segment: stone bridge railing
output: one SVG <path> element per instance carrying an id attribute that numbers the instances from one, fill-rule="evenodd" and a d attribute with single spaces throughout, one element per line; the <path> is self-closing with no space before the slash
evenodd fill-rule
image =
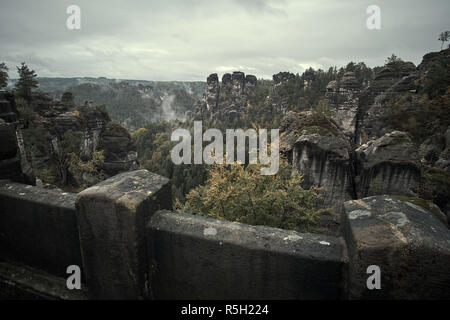
<path id="1" fill-rule="evenodd" d="M 4 180 L 0 180 L 0 297 L 27 297 L 78 299 L 355 299 L 450 298 L 450 233 L 447 227 L 430 213 L 412 204 L 386 196 L 374 197 L 346 202 L 342 223 L 345 227 L 342 237 L 300 233 L 267 227 L 246 225 L 171 211 L 171 190 L 169 180 L 145 170 L 140 170 L 120 174 L 76 194 L 50 190 Z M 81 267 L 82 283 L 81 290 L 66 287 L 67 268 L 70 264 Z M 380 290 L 367 285 L 376 274 L 367 273 L 369 266 L 376 266 L 380 271 Z"/>

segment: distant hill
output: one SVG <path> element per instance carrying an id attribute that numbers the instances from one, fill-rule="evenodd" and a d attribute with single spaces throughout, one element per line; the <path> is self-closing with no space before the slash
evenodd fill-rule
<path id="1" fill-rule="evenodd" d="M 72 78 L 53 78 L 41 77 L 37 79 L 39 83 L 39 90 L 48 93 L 54 98 L 59 99 L 66 90 L 73 93 L 76 104 L 83 104 L 86 100 L 91 101 L 96 105 L 105 105 L 112 119 L 120 122 L 130 129 L 136 129 L 143 126 L 147 122 L 152 122 L 164 120 L 184 119 L 186 111 L 192 110 L 196 101 L 200 99 L 206 88 L 206 82 L 156 81 L 109 79 L 103 77 L 97 78 L 82 77 Z M 11 79 L 9 84 L 10 88 L 14 86 L 16 79 Z"/>

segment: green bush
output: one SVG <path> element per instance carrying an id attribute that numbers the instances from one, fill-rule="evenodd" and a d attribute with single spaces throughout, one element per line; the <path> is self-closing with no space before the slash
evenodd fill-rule
<path id="1" fill-rule="evenodd" d="M 291 176 L 291 171 L 286 161 L 282 160 L 277 174 L 270 176 L 260 174 L 261 164 L 244 166 L 239 164 L 225 165 L 214 165 L 208 169 L 208 179 L 205 184 L 190 191 L 185 204 L 178 209 L 182 211 L 231 221 L 236 221 L 253 225 L 262 225 L 279 228 L 294 230 L 301 232 L 310 232 L 316 230 L 319 219 L 324 210 L 318 210 L 314 207 L 321 198 L 318 187 L 306 190 L 301 187 L 302 177 L 298 174 Z"/>

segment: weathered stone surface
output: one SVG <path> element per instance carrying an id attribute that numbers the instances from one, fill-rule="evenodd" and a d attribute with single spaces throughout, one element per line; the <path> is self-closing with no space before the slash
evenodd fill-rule
<path id="1" fill-rule="evenodd" d="M 128 131 L 119 124 L 112 122 L 108 122 L 105 127 L 104 130 L 100 133 L 98 149 L 104 150 L 105 159 L 104 164 L 105 171 L 107 175 L 111 176 L 119 172 L 138 169 L 136 148 Z"/>
<path id="2" fill-rule="evenodd" d="M 340 213 L 342 204 L 346 200 L 353 199 L 354 194 L 352 176 L 352 168 L 349 156 L 349 143 L 342 138 L 335 137 L 330 135 L 326 136 L 321 136 L 317 134 L 304 135 L 296 141 L 292 154 L 293 171 L 301 173 L 304 179 L 303 183 L 305 188 L 313 187 L 320 187 L 324 189 L 322 193 L 324 201 L 323 207 L 332 207 Z"/>
<path id="3" fill-rule="evenodd" d="M 282 129 L 280 150 L 286 154 L 291 160 L 292 164 L 293 172 L 298 172 L 303 175 L 303 187 L 307 188 L 314 187 L 319 187 L 323 188 L 323 207 L 333 207 L 337 212 L 341 212 L 343 202 L 354 198 L 353 179 L 354 172 L 350 156 L 351 147 L 346 136 L 340 131 L 338 127 L 331 122 L 325 122 L 318 126 L 312 119 L 310 112 L 289 112 L 284 118 L 281 124 L 281 131 Z"/>
<path id="4" fill-rule="evenodd" d="M 450 232 L 434 215 L 420 207 L 410 203 L 387 196 L 375 196 L 346 202 L 344 219 L 345 235 L 349 256 L 349 299 L 450 299 L 450 291 Z M 372 265 L 380 266 L 381 272 L 381 290 L 367 290 L 366 281 L 370 274 L 366 273 L 367 268 Z"/>
<path id="5" fill-rule="evenodd" d="M 424 55 L 421 63 L 419 64 L 418 69 L 421 71 L 425 71 L 429 69 L 432 63 L 436 61 L 438 59 L 444 56 L 450 56 L 450 48 L 435 52 L 431 52 Z"/>
<path id="6" fill-rule="evenodd" d="M 5 91 L 0 91 L 0 119 L 4 120 L 4 121 L 9 123 L 16 122 L 18 117 L 18 113 L 15 102 L 14 96 L 11 92 Z"/>
<path id="7" fill-rule="evenodd" d="M 34 99 L 33 103 L 35 108 L 41 116 L 40 120 L 50 134 L 51 146 L 49 146 L 49 152 L 58 155 L 61 151 L 60 145 L 64 141 L 66 133 L 70 131 L 81 136 L 80 150 L 83 160 L 90 159 L 94 151 L 104 150 L 105 160 L 102 169 L 107 177 L 112 176 L 118 173 L 131 170 L 135 170 L 138 168 L 136 147 L 133 143 L 127 130 L 119 124 L 111 121 L 110 117 L 105 111 L 98 107 L 88 105 L 80 106 L 74 106 L 69 111 L 69 106 L 45 96 L 37 95 Z M 44 159 L 36 158 L 35 165 L 39 167 L 48 165 Z M 77 183 L 91 185 L 89 178 L 82 181 L 77 181 Z"/>
<path id="8" fill-rule="evenodd" d="M 406 133 L 398 131 L 393 131 L 378 139 L 372 140 L 356 149 L 357 163 L 357 169 L 359 177 L 359 183 L 357 187 L 358 195 L 360 197 L 377 194 L 382 190 L 383 194 L 393 194 L 411 196 L 416 195 L 420 184 L 420 168 L 419 155 L 416 147 Z M 374 183 L 380 184 L 375 186 Z"/>
<path id="9" fill-rule="evenodd" d="M 0 160 L 12 158 L 16 156 L 18 151 L 17 142 L 15 131 L 15 124 L 4 123 L 0 125 L 0 135 L 1 139 L 0 150 Z"/>
<path id="10" fill-rule="evenodd" d="M 376 73 L 374 78 L 370 85 L 361 92 L 359 99 L 359 109 L 356 128 L 356 139 L 357 145 L 361 145 L 371 139 L 378 138 L 385 134 L 398 129 L 389 123 L 391 107 L 390 103 L 391 99 L 406 93 L 415 92 L 419 89 L 415 81 L 418 76 L 415 65 L 410 62 L 398 62 L 398 65 L 389 65 L 384 67 Z"/>
<path id="11" fill-rule="evenodd" d="M 153 213 L 160 209 L 171 209 L 171 190 L 169 180 L 156 174 L 143 170 L 137 170 L 116 175 L 102 182 L 79 193 L 76 200 L 77 221 L 79 226 L 82 257 L 91 297 L 97 299 L 140 299 L 147 295 L 147 279 L 145 273 L 146 253 L 144 236 L 146 223 Z"/>
<path id="12" fill-rule="evenodd" d="M 450 173 L 450 126 L 449 126 L 446 131 L 443 137 L 444 139 L 445 146 L 439 154 L 437 161 L 433 163 L 433 166 L 443 169 Z M 432 149 L 433 151 L 433 156 L 437 156 L 436 155 L 439 151 L 439 144 Z M 435 158 L 431 159 L 434 160 Z"/>
<path id="13" fill-rule="evenodd" d="M 152 276 L 150 281 L 154 299 L 339 299 L 341 295 L 342 273 L 345 269 L 344 251 L 339 239 L 334 237 L 314 234 L 307 234 L 260 226 L 254 226 L 162 210 L 156 213 L 151 219 L 148 225 L 148 269 Z"/>
<path id="14" fill-rule="evenodd" d="M 356 128 L 359 100 L 359 96 L 361 88 L 353 72 L 345 72 L 343 76 L 336 81 L 331 81 L 328 85 L 325 97 L 330 106 L 332 118 L 345 135 L 349 137 L 350 141 L 353 141 Z"/>
<path id="15" fill-rule="evenodd" d="M 227 73 L 222 76 L 222 85 L 227 86 L 225 85 L 231 84 L 232 78 L 231 74 Z"/>
<path id="16" fill-rule="evenodd" d="M 194 107 L 195 111 L 193 117 L 199 120 L 221 120 L 232 121 L 245 113 L 247 108 L 248 98 L 254 90 L 257 84 L 257 80 L 255 76 L 251 75 L 246 75 L 242 72 L 237 71 L 232 74 L 227 73 L 222 76 L 222 84 L 219 84 L 217 74 L 211 74 L 207 79 L 207 89 L 201 100 L 197 101 Z"/>
<path id="17" fill-rule="evenodd" d="M 41 188 L 33 186 L 1 180 L 0 185 L 0 250 L 2 258 L 7 258 L 30 265 L 61 277 L 66 277 L 66 270 L 69 265 L 77 265 L 82 267 L 77 224 L 75 214 L 75 194 Z"/>
<path id="18" fill-rule="evenodd" d="M 81 289 L 73 290 L 67 289 L 66 277 L 58 277 L 54 275 L 26 265 L 11 261 L 4 261 L 0 260 L 0 300 L 83 300 L 87 299 L 86 288 L 82 282 Z"/>
<path id="19" fill-rule="evenodd" d="M 33 175 L 31 171 L 26 173 L 30 174 L 30 179 L 26 179 L 26 177 L 22 169 L 21 160 L 21 155 L 19 151 L 19 147 L 16 134 L 16 123 L 0 123 L 0 137 L 2 138 L 2 142 L 0 145 L 0 179 L 9 179 L 16 182 L 26 183 L 33 183 L 32 179 Z"/>
<path id="20" fill-rule="evenodd" d="M 36 185 L 36 178 L 34 174 L 33 168 L 30 161 L 28 159 L 25 149 L 25 145 L 23 139 L 23 135 L 21 127 L 16 127 L 16 133 L 18 152 L 20 159 L 21 169 L 23 178 L 23 182 L 30 185 Z"/>
<path id="21" fill-rule="evenodd" d="M 35 183 L 35 179 L 32 168 L 28 160 L 25 152 L 21 129 L 18 120 L 17 122 L 18 113 L 15 102 L 14 94 L 7 91 L 0 91 L 0 136 L 2 139 L 0 146 L 0 178 L 7 179 L 18 182 L 22 182 L 34 185 Z"/>

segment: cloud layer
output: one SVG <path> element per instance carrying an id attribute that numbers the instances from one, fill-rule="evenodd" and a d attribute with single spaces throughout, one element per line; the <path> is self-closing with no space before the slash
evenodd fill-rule
<path id="1" fill-rule="evenodd" d="M 274 1 L 266 0 L 232 0 L 98 1 L 0 0 L 0 61 L 5 61 L 11 70 L 10 77 L 16 77 L 15 66 L 24 61 L 41 76 L 60 77 L 88 76 L 127 79 L 166 80 L 204 80 L 208 74 L 215 72 L 221 73 L 239 70 L 266 78 L 280 71 L 302 72 L 310 66 L 323 69 L 333 66 L 342 66 L 351 61 L 364 61 L 371 66 L 383 64 L 385 59 L 393 53 L 402 58 L 418 64 L 425 53 L 440 50 L 440 44 L 437 40 L 439 33 L 448 29 L 449 0 L 437 0 L 430 2 L 415 0 L 382 1 L 324 0 L 299 1 L 295 0 Z M 69 30 L 66 26 L 67 15 L 66 10 L 70 4 L 77 4 L 81 10 L 81 30 Z M 373 3 L 381 8 L 381 30 L 368 30 L 366 26 L 367 15 L 366 10 Z"/>

